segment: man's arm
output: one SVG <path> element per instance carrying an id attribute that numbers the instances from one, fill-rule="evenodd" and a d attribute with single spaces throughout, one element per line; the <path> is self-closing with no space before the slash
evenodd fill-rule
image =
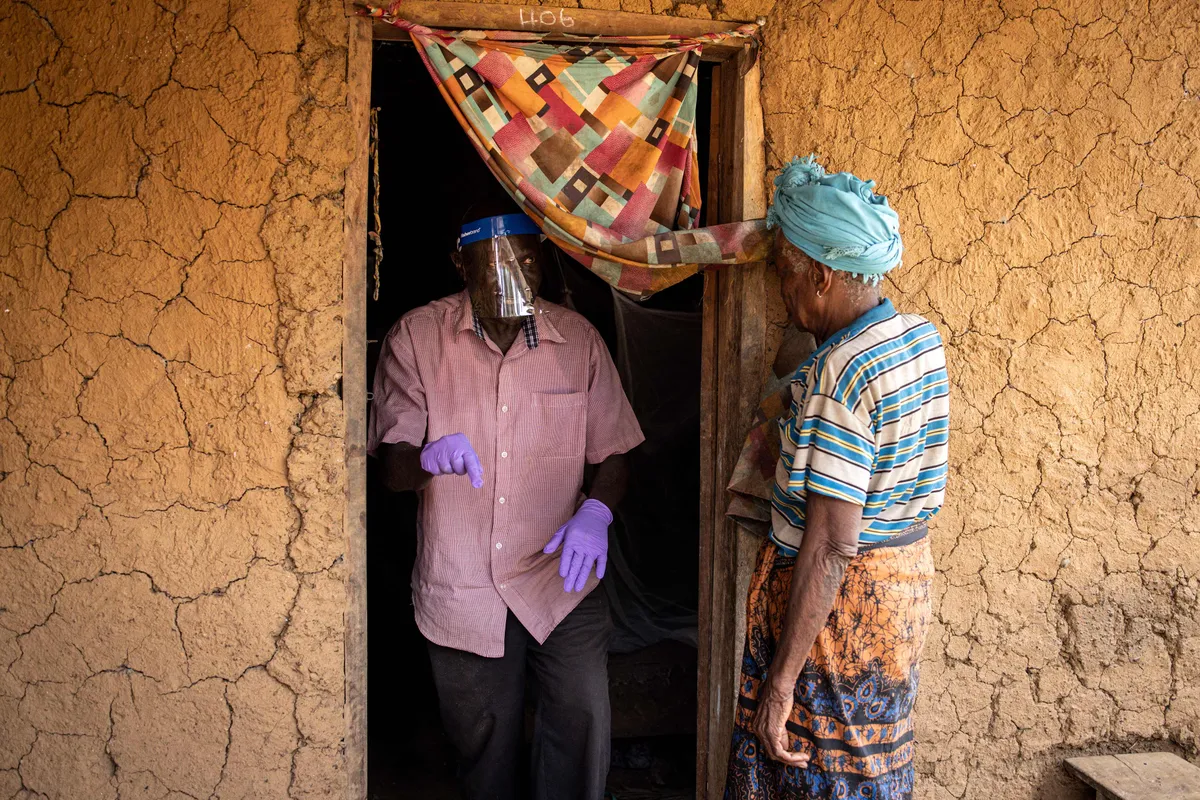
<path id="1" fill-rule="evenodd" d="M 421 448 L 408 443 L 380 444 L 377 453 L 383 465 L 383 480 L 386 487 L 394 492 L 421 490 L 432 478 L 431 474 L 422 469 L 420 462 Z"/>
<path id="2" fill-rule="evenodd" d="M 483 486 L 483 469 L 469 440 L 463 433 L 454 433 L 439 438 L 419 448 L 407 443 L 381 445 L 378 452 L 384 463 L 384 484 L 394 491 L 421 490 L 432 477 L 442 475 L 464 475 L 469 478 L 473 487 L 477 489 Z"/>
<path id="3" fill-rule="evenodd" d="M 589 498 L 601 502 L 611 510 L 615 509 L 624 496 L 627 489 L 629 472 L 627 455 L 623 454 L 615 454 L 608 457 L 598 465 L 592 483 L 589 493 Z"/>
<path id="4" fill-rule="evenodd" d="M 424 387 L 410 328 L 403 317 L 391 329 L 383 341 L 375 374 L 368 432 L 368 453 L 381 461 L 383 484 L 393 492 L 420 489 L 430 476 L 420 466 L 421 446 L 409 443 L 424 440 L 427 427 L 427 408 Z"/>
<path id="5" fill-rule="evenodd" d="M 782 635 L 760 694 L 754 726 L 760 742 L 770 758 L 792 766 L 805 766 L 809 760 L 807 756 L 789 750 L 785 725 L 793 707 L 795 686 L 809 654 L 833 607 L 847 568 L 857 551 L 862 512 L 862 506 L 810 492 L 807 499 L 805 533 L 796 559 Z"/>
<path id="6" fill-rule="evenodd" d="M 559 570 L 560 577 L 564 577 L 564 591 L 582 591 L 594 566 L 597 578 L 603 578 L 607 562 L 608 540 L 608 527 L 613 518 L 613 511 L 624 495 L 628 481 L 628 463 L 624 454 L 613 454 L 598 465 L 588 497 L 572 518 L 557 530 L 543 550 L 548 555 L 563 547 Z"/>

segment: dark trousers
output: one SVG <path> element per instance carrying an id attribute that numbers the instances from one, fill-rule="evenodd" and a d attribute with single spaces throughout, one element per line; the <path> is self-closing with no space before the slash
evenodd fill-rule
<path id="1" fill-rule="evenodd" d="M 610 761 L 610 713 L 606 655 L 613 624 L 603 589 L 595 590 L 563 620 L 540 646 L 510 611 L 507 618 L 504 657 L 490 658 L 428 643 L 443 724 L 460 757 L 460 775 L 466 799 L 475 800 L 602 800 Z M 528 794 L 521 791 L 524 742 L 524 699 L 527 669 L 531 670 L 537 696 Z"/>

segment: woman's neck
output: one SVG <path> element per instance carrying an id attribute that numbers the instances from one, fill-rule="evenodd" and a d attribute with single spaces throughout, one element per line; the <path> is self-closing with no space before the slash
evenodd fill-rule
<path id="1" fill-rule="evenodd" d="M 882 301 L 878 291 L 869 291 L 852 300 L 847 299 L 843 302 L 836 304 L 836 308 L 831 308 L 829 317 L 819 333 L 815 337 L 819 346 L 824 344 L 837 332 L 849 326 L 862 316 L 877 307 Z"/>

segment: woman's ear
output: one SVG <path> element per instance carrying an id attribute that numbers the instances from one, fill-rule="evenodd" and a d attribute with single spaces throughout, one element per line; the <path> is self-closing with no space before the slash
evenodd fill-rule
<path id="1" fill-rule="evenodd" d="M 832 288 L 833 278 L 833 270 L 828 266 L 820 262 L 812 260 L 812 267 L 810 273 L 814 282 L 814 287 L 818 296 L 827 296 Z"/>
<path id="2" fill-rule="evenodd" d="M 457 273 L 461 279 L 465 280 L 465 272 L 462 257 L 460 251 L 452 251 L 450 254 L 450 258 L 455 267 Z"/>

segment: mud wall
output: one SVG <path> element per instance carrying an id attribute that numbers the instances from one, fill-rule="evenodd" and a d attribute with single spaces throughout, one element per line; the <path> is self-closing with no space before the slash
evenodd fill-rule
<path id="1" fill-rule="evenodd" d="M 937 323 L 947 342 L 953 391 L 952 469 L 947 504 L 932 536 L 938 566 L 937 615 L 923 668 L 918 718 L 920 798 L 1084 797 L 1058 766 L 1064 754 L 1163 747 L 1196 756 L 1200 738 L 1200 472 L 1200 149 L 1200 17 L 1196 3 L 1002 0 L 819 3 L 780 0 L 772 14 L 762 66 L 769 165 L 816 150 L 830 169 L 848 169 L 876 179 L 901 212 L 907 256 L 887 290 L 900 308 L 924 313 Z"/>
<path id="2" fill-rule="evenodd" d="M 60 0 L 0 0 L 0 464 L 0 798 L 324 797 L 343 793 L 340 336 L 342 172 L 352 153 L 345 97 L 345 21 L 333 0 L 136 0 L 98 7 Z M 937 524 L 938 616 L 924 666 L 918 749 L 921 798 L 1070 797 L 1078 792 L 1056 766 L 1064 753 L 1155 746 L 1195 755 L 1200 733 L 1200 478 L 1200 256 L 1198 24 L 1187 3 L 864 2 L 585 0 L 584 6 L 699 17 L 750 18 L 771 11 L 762 64 L 770 162 L 817 150 L 829 166 L 874 176 L 902 211 L 909 254 L 888 290 L 899 306 L 930 315 L 947 339 L 955 388 L 951 500 Z M 773 288 L 764 300 L 782 317 Z"/>
<path id="3" fill-rule="evenodd" d="M 342 191 L 351 145 L 346 104 L 346 27 L 341 3 L 330 0 L 133 0 L 84 4 L 71 0 L 0 0 L 0 585 L 0 798 L 294 798 L 335 796 L 343 784 L 342 420 L 340 399 Z"/>

